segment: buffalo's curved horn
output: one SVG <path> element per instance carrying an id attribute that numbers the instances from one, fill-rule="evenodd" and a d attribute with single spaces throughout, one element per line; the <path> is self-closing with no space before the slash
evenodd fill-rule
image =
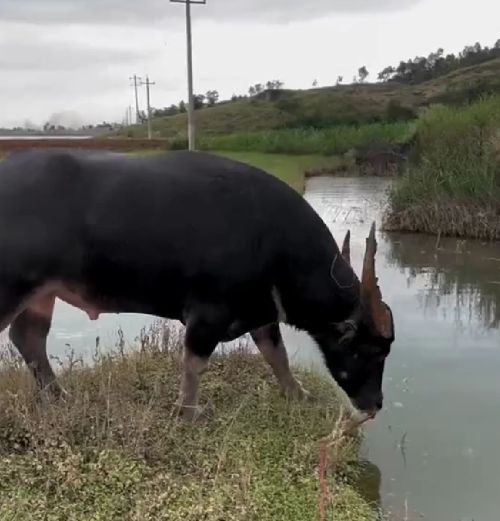
<path id="1" fill-rule="evenodd" d="M 351 265 L 350 251 L 350 231 L 348 230 L 344 239 L 342 247 L 341 253 L 345 261 L 350 265 Z"/>
<path id="2" fill-rule="evenodd" d="M 393 334 L 392 321 L 392 317 L 390 311 L 387 306 L 383 303 L 380 289 L 378 285 L 378 280 L 375 273 L 375 257 L 377 249 L 377 244 L 375 236 L 376 228 L 375 221 L 371 227 L 369 236 L 366 240 L 366 247 L 363 264 L 361 287 L 361 297 L 370 315 L 371 320 L 371 324 L 374 329 L 373 333 L 384 338 L 391 338 Z"/>

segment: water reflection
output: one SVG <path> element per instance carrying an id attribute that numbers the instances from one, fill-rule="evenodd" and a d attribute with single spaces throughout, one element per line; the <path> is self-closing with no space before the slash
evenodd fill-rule
<path id="1" fill-rule="evenodd" d="M 384 237 L 389 246 L 386 256 L 387 264 L 404 272 L 407 277 L 408 288 L 412 288 L 415 284 L 423 283 L 425 287 L 417 289 L 419 302 L 426 313 L 442 312 L 445 319 L 448 312 L 452 310 L 453 318 L 459 327 L 479 323 L 488 328 L 498 327 L 500 323 L 500 308 L 498 304 L 500 291 L 500 257 L 498 244 L 484 244 L 477 241 L 466 241 L 451 239 L 441 239 L 438 245 L 435 237 L 401 234 L 388 234 Z"/>

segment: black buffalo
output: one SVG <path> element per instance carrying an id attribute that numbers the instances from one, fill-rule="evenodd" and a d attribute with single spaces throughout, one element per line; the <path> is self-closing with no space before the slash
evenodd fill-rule
<path id="1" fill-rule="evenodd" d="M 374 266 L 376 246 L 374 225 L 368 237 L 361 282 L 350 266 L 348 236 L 341 253 L 325 223 L 299 194 L 271 175 L 241 163 L 203 153 L 180 152 L 142 157 L 101 152 L 80 152 L 64 150 L 41 150 L 16 153 L 0 165 L 0 330 L 10 326 L 10 336 L 34 374 L 40 387 L 62 392 L 46 356 L 46 342 L 56 297 L 85 311 L 95 320 L 101 312 L 133 312 L 180 320 L 186 327 L 184 366 L 178 404 L 188 415 L 197 411 L 199 378 L 218 342 L 232 340 L 249 331 L 286 393 L 301 398 L 306 392 L 290 371 L 278 324 L 284 322 L 309 333 L 317 342 L 330 372 L 358 409 L 373 415 L 383 406 L 381 386 L 385 360 L 394 338 L 392 313 L 381 297 Z"/>

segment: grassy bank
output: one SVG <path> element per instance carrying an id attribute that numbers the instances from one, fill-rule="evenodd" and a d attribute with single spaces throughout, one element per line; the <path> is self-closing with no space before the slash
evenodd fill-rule
<path id="1" fill-rule="evenodd" d="M 465 107 L 458 108 L 441 106 L 433 108 L 418 121 L 416 138 L 415 159 L 407 174 L 395 184 L 390 194 L 389 207 L 384 220 L 385 230 L 413 231 L 493 240 L 500 239 L 500 95 L 487 98 Z"/>
<path id="2" fill-rule="evenodd" d="M 193 425 L 178 419 L 173 412 L 179 376 L 179 345 L 176 340 L 162 346 L 156 328 L 150 336 L 144 334 L 139 352 L 96 355 L 94 366 L 85 367 L 73 359 L 61 378 L 71 397 L 65 403 L 41 404 L 33 398 L 32 382 L 22 363 L 12 355 L 2 358 L 0 377 L 0 519 L 5 520 L 149 520 L 218 521 L 224 519 L 266 521 L 288 519 L 310 521 L 318 518 L 318 497 L 323 496 L 327 520 L 357 521 L 377 519 L 377 515 L 355 489 L 359 466 L 357 462 L 357 438 L 352 436 L 338 437 L 328 451 L 330 466 L 326 475 L 330 494 L 321 494 L 318 476 L 319 439 L 330 434 L 337 424 L 338 435 L 339 404 L 332 385 L 309 373 L 302 372 L 301 378 L 318 400 L 317 404 L 288 402 L 281 396 L 269 369 L 259 357 L 244 351 L 215 356 L 203 380 L 203 401 L 208 404 L 206 417 Z"/>
<path id="3" fill-rule="evenodd" d="M 417 116 L 421 108 L 437 102 L 450 103 L 464 103 L 479 92 L 500 92 L 500 59 L 494 59 L 482 64 L 461 68 L 435 79 L 414 85 L 407 85 L 394 82 L 388 83 L 366 83 L 300 90 L 284 90 L 262 95 L 258 97 L 226 102 L 196 111 L 197 128 L 200 137 L 287 128 L 302 128 L 306 127 L 327 128 L 339 125 L 355 125 L 389 121 L 411 114 Z M 187 117 L 185 113 L 172 116 L 156 118 L 152 123 L 155 136 L 171 139 L 186 138 Z M 148 134 L 146 125 L 135 125 L 121 130 L 121 136 L 144 137 Z"/>
<path id="4" fill-rule="evenodd" d="M 287 129 L 240 133 L 228 135 L 205 138 L 200 141 L 200 148 L 207 150 L 247 151 L 266 153 L 299 154 L 340 155 L 354 149 L 365 147 L 372 144 L 385 145 L 399 145 L 407 143 L 413 134 L 414 123 L 406 122 L 398 123 L 378 123 L 355 126 L 339 126 L 327 129 Z"/>

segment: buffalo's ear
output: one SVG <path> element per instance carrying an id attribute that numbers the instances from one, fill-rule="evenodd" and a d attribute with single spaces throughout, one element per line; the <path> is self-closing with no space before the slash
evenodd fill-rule
<path id="1" fill-rule="evenodd" d="M 375 272 L 375 256 L 377 249 L 377 244 L 375 236 L 375 222 L 373 222 L 369 236 L 366 240 L 366 248 L 364 257 L 361 286 L 361 298 L 364 305 L 369 316 L 369 324 L 372 334 L 387 339 L 393 338 L 393 324 L 391 311 L 383 301 L 377 278 Z"/>
<path id="2" fill-rule="evenodd" d="M 344 345 L 350 344 L 353 341 L 357 334 L 358 328 L 356 321 L 349 319 L 339 323 L 337 323 L 334 325 L 336 332 L 339 333 L 340 337 L 338 341 L 339 344 Z"/>
<path id="3" fill-rule="evenodd" d="M 348 230 L 344 239 L 341 252 L 342 256 L 349 266 L 351 266 L 350 249 L 350 231 Z"/>

